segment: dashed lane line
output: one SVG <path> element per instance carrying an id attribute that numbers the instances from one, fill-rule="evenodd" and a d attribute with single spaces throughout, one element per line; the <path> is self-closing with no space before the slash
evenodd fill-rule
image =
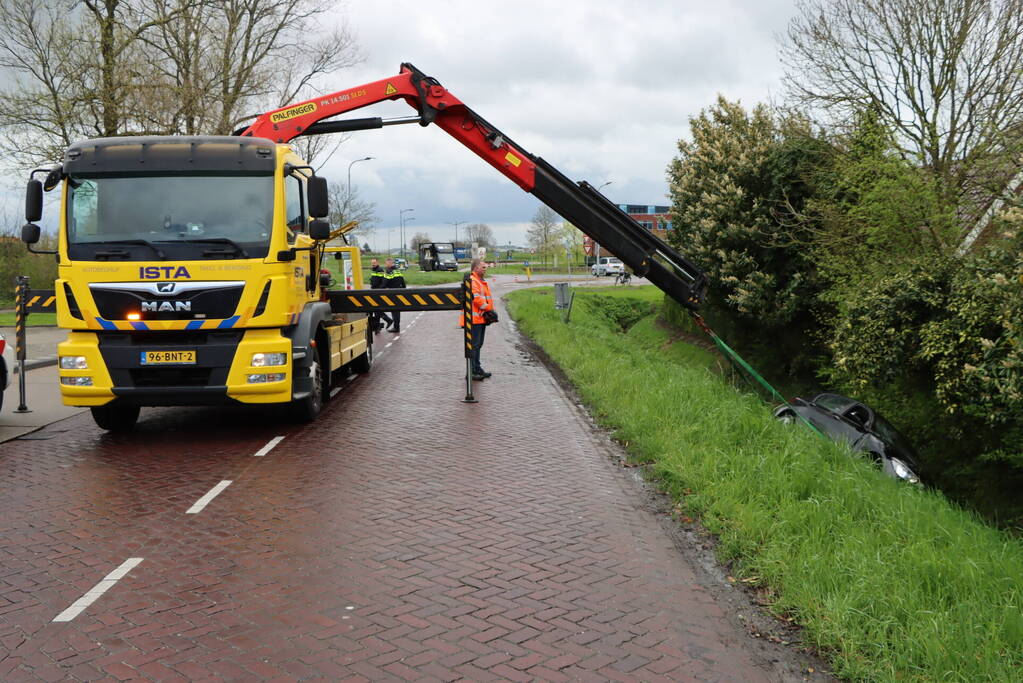
<path id="1" fill-rule="evenodd" d="M 129 558 L 76 601 L 52 620 L 54 622 L 69 622 L 76 617 L 135 567 L 142 562 L 144 558 Z"/>
<path id="2" fill-rule="evenodd" d="M 226 488 L 233 483 L 232 480 L 223 480 L 203 496 L 186 511 L 186 514 L 196 514 L 200 512 L 218 495 Z"/>
<path id="3" fill-rule="evenodd" d="M 259 450 L 254 454 L 254 457 L 261 457 L 265 456 L 285 438 L 285 436 L 277 436 L 272 439 Z"/>

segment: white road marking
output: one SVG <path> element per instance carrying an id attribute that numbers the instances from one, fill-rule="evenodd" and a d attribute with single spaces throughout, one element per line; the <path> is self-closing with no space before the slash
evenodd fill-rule
<path id="1" fill-rule="evenodd" d="M 186 514 L 196 514 L 200 512 L 218 495 L 232 483 L 232 480 L 223 480 L 201 498 L 190 508 L 186 512 Z"/>
<path id="2" fill-rule="evenodd" d="M 286 437 L 284 436 L 276 436 L 254 454 L 254 457 L 262 457 L 266 455 L 277 445 Z"/>
<path id="3" fill-rule="evenodd" d="M 108 590 L 119 580 L 125 576 L 135 567 L 142 562 L 144 558 L 129 558 L 76 601 L 52 620 L 54 622 L 66 622 L 71 621 Z"/>
<path id="4" fill-rule="evenodd" d="M 346 383 L 350 383 L 358 378 L 358 375 L 351 375 L 346 379 Z"/>
<path id="5" fill-rule="evenodd" d="M 390 347 L 393 343 L 393 341 L 388 343 L 384 346 L 385 350 Z"/>

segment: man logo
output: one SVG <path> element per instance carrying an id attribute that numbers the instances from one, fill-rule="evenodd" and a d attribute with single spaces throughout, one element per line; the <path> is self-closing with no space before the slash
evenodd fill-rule
<path id="1" fill-rule="evenodd" d="M 157 284 L 157 289 L 159 293 L 173 293 L 175 288 L 175 282 L 161 282 Z"/>
<path id="2" fill-rule="evenodd" d="M 141 311 L 158 312 L 191 312 L 191 301 L 176 301 L 172 302 L 166 301 L 159 302 L 155 301 L 141 301 Z"/>

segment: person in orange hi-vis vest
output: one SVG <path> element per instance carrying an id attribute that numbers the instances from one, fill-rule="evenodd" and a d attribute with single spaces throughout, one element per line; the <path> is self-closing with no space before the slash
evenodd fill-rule
<path id="1" fill-rule="evenodd" d="M 497 321 L 497 316 L 490 288 L 485 278 L 487 267 L 486 261 L 475 257 L 471 262 L 471 273 L 470 277 L 473 298 L 472 303 L 472 341 L 471 372 L 472 379 L 478 381 L 491 377 L 492 373 L 485 371 L 481 365 L 480 356 L 480 350 L 484 342 L 486 326 Z M 463 318 L 460 314 L 459 325 L 463 326 Z"/>

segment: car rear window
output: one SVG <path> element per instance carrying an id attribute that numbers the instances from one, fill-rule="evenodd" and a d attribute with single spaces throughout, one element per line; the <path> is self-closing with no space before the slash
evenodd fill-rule
<path id="1" fill-rule="evenodd" d="M 813 403 L 827 410 L 838 413 L 842 413 L 848 408 L 852 406 L 857 401 L 835 394 L 821 394 L 813 399 Z"/>

